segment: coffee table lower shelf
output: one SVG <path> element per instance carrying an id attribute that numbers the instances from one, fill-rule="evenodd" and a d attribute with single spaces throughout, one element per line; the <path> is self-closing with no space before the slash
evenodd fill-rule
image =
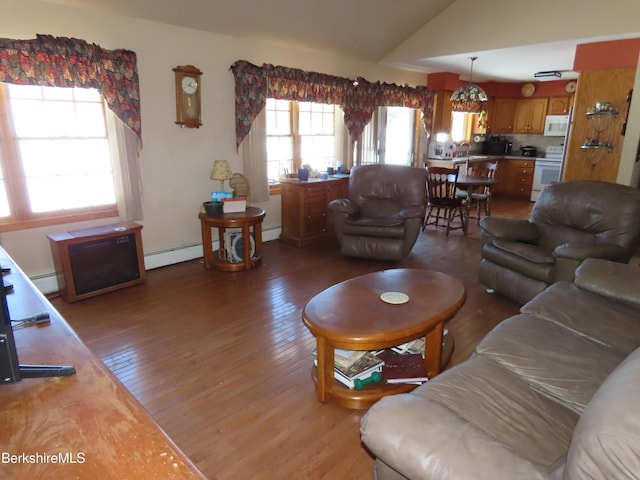
<path id="1" fill-rule="evenodd" d="M 385 396 L 410 392 L 418 386 L 411 384 L 387 384 L 386 381 L 383 368 L 381 383 L 365 385 L 362 390 L 351 389 L 336 380 L 333 383 L 326 392 L 326 401 L 330 401 L 335 404 L 342 407 L 352 409 L 366 409 Z M 449 333 L 443 337 L 441 364 L 441 371 L 445 368 L 449 362 L 453 353 L 454 347 L 454 340 L 452 335 Z M 312 377 L 317 388 L 317 369 L 314 365 L 312 368 Z"/>

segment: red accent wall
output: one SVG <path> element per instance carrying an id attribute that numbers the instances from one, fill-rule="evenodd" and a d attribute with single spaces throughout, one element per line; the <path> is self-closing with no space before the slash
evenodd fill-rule
<path id="1" fill-rule="evenodd" d="M 636 67 L 640 50 L 640 38 L 591 43 L 577 45 L 573 69 L 577 72 L 603 69 Z"/>

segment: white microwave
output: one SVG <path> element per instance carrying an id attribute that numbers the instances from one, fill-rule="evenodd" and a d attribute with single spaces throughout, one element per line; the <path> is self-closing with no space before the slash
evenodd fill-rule
<path id="1" fill-rule="evenodd" d="M 547 115 L 546 117 L 544 133 L 545 136 L 566 136 L 569 128 L 570 119 L 570 115 Z"/>

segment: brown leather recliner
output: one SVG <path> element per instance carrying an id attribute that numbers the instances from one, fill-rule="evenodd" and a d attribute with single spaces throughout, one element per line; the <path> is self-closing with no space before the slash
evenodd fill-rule
<path id="1" fill-rule="evenodd" d="M 334 200 L 328 205 L 334 215 L 337 238 L 343 255 L 382 260 L 400 260 L 409 254 L 418 237 L 425 213 L 426 193 L 426 170 L 407 166 L 375 164 L 354 167 L 351 172 L 349 183 L 349 198 Z"/>
<path id="2" fill-rule="evenodd" d="M 640 245 L 640 190 L 615 183 L 585 180 L 555 183 L 544 189 L 533 209 L 529 220 L 490 216 L 483 218 L 480 223 L 482 230 L 482 259 L 479 273 L 480 281 L 489 288 L 520 303 L 527 302 L 551 284 L 560 281 L 572 281 L 577 267 L 587 258 L 601 258 L 619 262 L 628 262 Z"/>

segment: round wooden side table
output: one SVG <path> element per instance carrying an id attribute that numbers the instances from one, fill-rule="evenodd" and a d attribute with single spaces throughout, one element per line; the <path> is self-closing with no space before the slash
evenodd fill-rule
<path id="1" fill-rule="evenodd" d="M 218 216 L 208 216 L 202 212 L 198 214 L 201 222 L 204 264 L 205 268 L 226 271 L 233 271 L 248 270 L 262 263 L 262 223 L 265 216 L 265 210 L 255 207 L 248 207 L 244 212 L 229 213 Z M 240 228 L 242 232 L 242 250 L 243 254 L 241 262 L 233 262 L 227 255 L 225 244 L 225 232 L 226 228 Z M 218 254 L 214 256 L 212 240 L 211 228 L 218 228 L 219 247 Z M 255 245 L 255 251 L 251 256 L 250 229 L 253 229 L 253 237 Z"/>

